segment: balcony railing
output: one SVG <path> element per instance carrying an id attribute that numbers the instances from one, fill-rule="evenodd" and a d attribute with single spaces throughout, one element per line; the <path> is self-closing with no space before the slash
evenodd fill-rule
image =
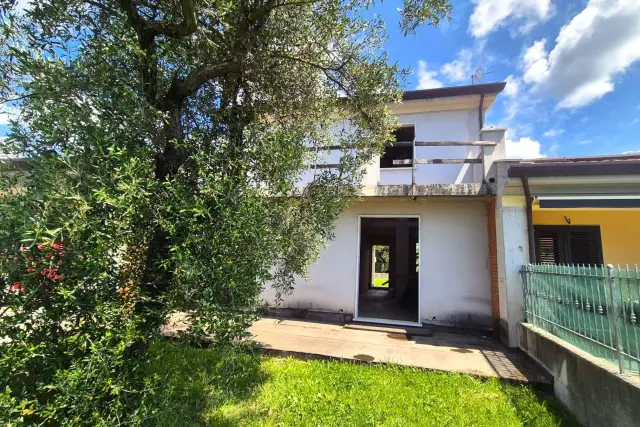
<path id="1" fill-rule="evenodd" d="M 398 166 L 406 165 L 407 169 L 411 169 L 411 182 L 403 182 L 401 184 L 411 185 L 410 195 L 416 195 L 416 185 L 421 184 L 418 180 L 418 168 L 426 165 L 429 167 L 436 165 L 482 165 L 482 179 L 477 183 L 482 183 L 486 174 L 485 155 L 485 148 L 490 148 L 495 147 L 498 143 L 491 141 L 402 141 L 391 143 L 394 147 L 403 146 L 408 146 L 412 147 L 412 159 L 402 160 L 394 160 L 393 165 Z M 420 147 L 478 147 L 482 150 L 475 157 L 469 158 L 418 158 L 416 149 Z M 325 169 L 337 169 L 341 165 L 338 163 L 318 163 L 310 166 L 313 170 L 313 175 L 314 181 L 318 171 Z M 353 147 L 336 145 L 317 148 L 313 148 L 316 152 L 336 150 Z M 404 168 L 384 168 L 380 170 L 380 175 L 387 173 L 406 172 Z M 467 150 L 468 155 L 474 155 L 473 150 Z M 445 182 L 448 184 L 453 184 L 458 182 Z M 386 183 L 379 182 L 382 186 Z M 404 176 L 407 181 L 408 176 Z"/>
<path id="2" fill-rule="evenodd" d="M 484 166 L 484 151 L 481 150 L 477 158 L 417 158 L 416 147 L 462 147 L 466 146 L 471 147 L 494 147 L 497 143 L 489 141 L 414 141 L 393 142 L 393 146 L 411 146 L 413 152 L 412 159 L 404 160 L 394 160 L 393 165 L 406 165 L 411 168 L 411 195 L 416 195 L 416 187 L 417 183 L 416 178 L 417 169 L 418 165 L 434 165 L 479 164 Z"/>

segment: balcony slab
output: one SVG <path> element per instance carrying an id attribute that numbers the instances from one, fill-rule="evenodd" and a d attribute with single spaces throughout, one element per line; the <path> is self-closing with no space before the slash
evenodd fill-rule
<path id="1" fill-rule="evenodd" d="M 411 185 L 380 185 L 373 187 L 365 187 L 362 191 L 362 196 L 383 197 L 407 197 L 414 196 L 418 197 L 431 196 L 481 196 L 483 197 L 495 195 L 495 185 L 483 183 L 463 183 L 459 184 L 423 184 L 415 186 L 415 191 L 412 195 L 412 190 Z"/>

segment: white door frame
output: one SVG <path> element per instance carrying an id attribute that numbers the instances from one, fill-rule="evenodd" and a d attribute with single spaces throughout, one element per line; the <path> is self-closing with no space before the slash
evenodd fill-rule
<path id="1" fill-rule="evenodd" d="M 357 246 L 355 292 L 355 303 L 354 320 L 357 321 L 384 324 L 404 326 L 422 326 L 421 311 L 421 297 L 422 293 L 421 278 L 423 262 L 422 258 L 423 251 L 421 245 L 421 215 L 417 214 L 411 215 L 389 214 L 390 215 L 380 214 L 364 214 L 358 215 L 357 234 Z M 362 218 L 418 218 L 418 245 L 419 249 L 418 260 L 419 265 L 418 274 L 418 318 L 417 322 L 411 322 L 361 317 L 358 316 L 359 285 L 360 265 L 361 235 L 361 222 Z"/>

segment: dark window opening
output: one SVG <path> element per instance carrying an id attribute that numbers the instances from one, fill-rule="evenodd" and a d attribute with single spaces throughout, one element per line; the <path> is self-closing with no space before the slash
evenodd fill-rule
<path id="1" fill-rule="evenodd" d="M 410 167 L 413 159 L 413 141 L 415 137 L 415 130 L 414 126 L 403 126 L 394 131 L 395 142 L 388 144 L 385 148 L 384 153 L 381 157 L 380 162 L 380 168 L 387 168 Z M 398 161 L 398 160 L 403 162 L 399 164 L 394 164 L 394 161 Z"/>
<path id="2" fill-rule="evenodd" d="M 535 226 L 534 231 L 537 262 L 545 264 L 572 264 L 599 265 L 603 264 L 603 259 L 600 228 L 599 226 Z"/>

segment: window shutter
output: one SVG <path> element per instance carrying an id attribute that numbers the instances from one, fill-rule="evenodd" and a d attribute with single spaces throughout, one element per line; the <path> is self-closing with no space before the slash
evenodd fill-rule
<path id="1" fill-rule="evenodd" d="M 545 264 L 556 264 L 557 262 L 559 249 L 558 246 L 558 233 L 551 231 L 540 231 L 536 233 L 536 245 L 538 262 Z"/>
<path id="2" fill-rule="evenodd" d="M 556 258 L 556 264 L 567 264 L 570 262 L 569 255 L 567 249 L 567 242 L 568 238 L 566 233 L 560 230 L 557 234 L 558 250 Z"/>
<path id="3" fill-rule="evenodd" d="M 599 226 L 535 226 L 534 231 L 537 262 L 545 264 L 572 264 L 601 265 L 603 261 Z"/>
<path id="4" fill-rule="evenodd" d="M 600 247 L 599 228 L 593 227 L 589 227 L 589 229 L 574 230 L 570 230 L 569 236 L 571 255 L 571 262 L 575 264 L 595 265 L 602 264 L 601 252 Z"/>

